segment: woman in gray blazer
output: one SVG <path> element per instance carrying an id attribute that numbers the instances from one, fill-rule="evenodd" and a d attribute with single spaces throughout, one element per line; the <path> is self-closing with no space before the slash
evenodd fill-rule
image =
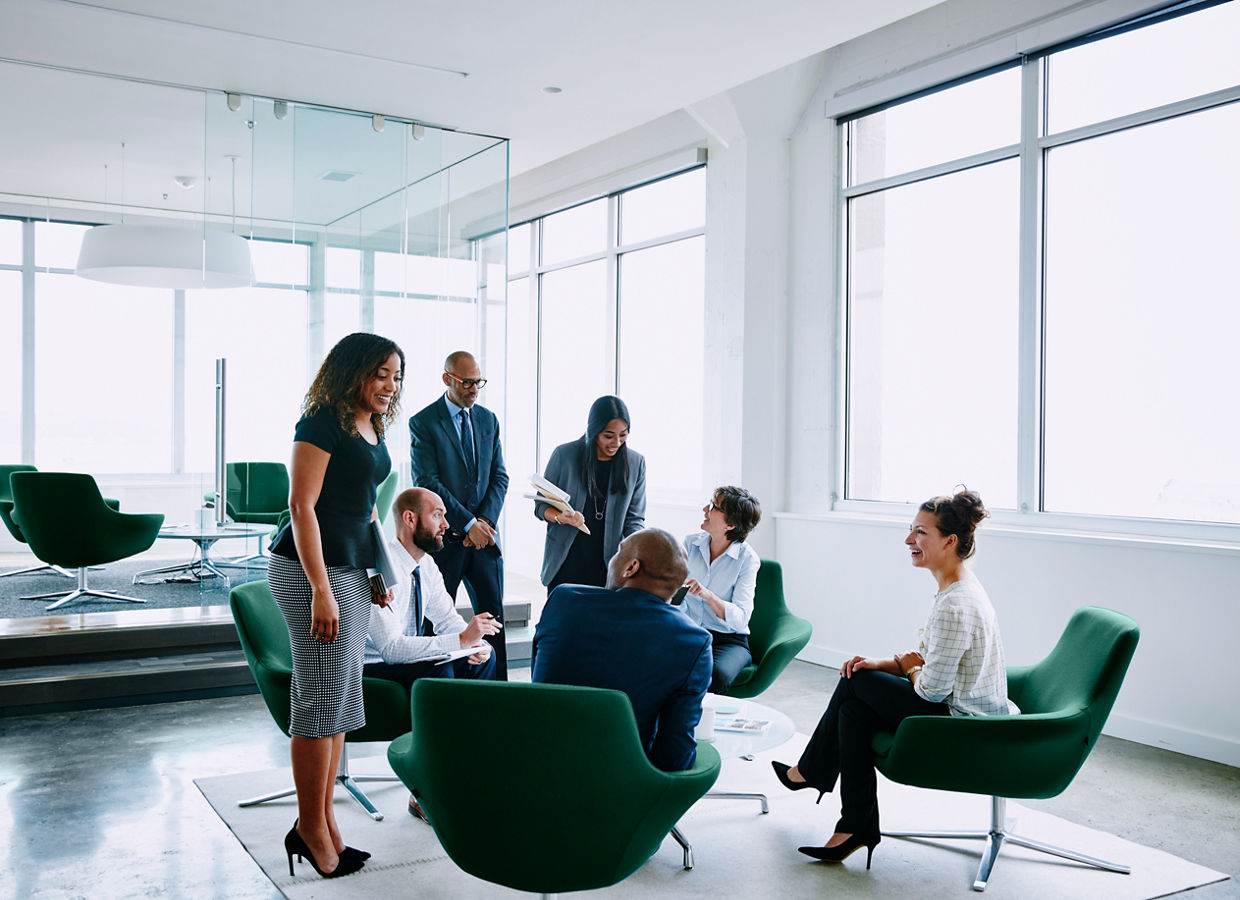
<path id="1" fill-rule="evenodd" d="M 627 447 L 630 419 L 628 408 L 620 398 L 611 395 L 598 398 L 591 406 L 586 432 L 580 439 L 558 446 L 550 456 L 543 477 L 569 494 L 573 512 L 563 512 L 544 502 L 535 504 L 535 515 L 548 523 L 541 578 L 548 591 L 563 583 L 605 586 L 607 564 L 623 539 L 644 527 L 645 499 L 645 458 Z M 583 523 L 590 533 L 579 530 Z"/>

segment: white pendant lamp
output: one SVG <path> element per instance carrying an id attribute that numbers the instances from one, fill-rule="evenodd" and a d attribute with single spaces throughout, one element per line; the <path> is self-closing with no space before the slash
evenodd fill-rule
<path id="1" fill-rule="evenodd" d="M 84 234 L 75 274 L 87 279 L 123 285 L 180 289 L 233 288 L 249 286 L 253 277 L 249 243 L 239 235 L 194 227 L 119 224 L 96 226 Z"/>

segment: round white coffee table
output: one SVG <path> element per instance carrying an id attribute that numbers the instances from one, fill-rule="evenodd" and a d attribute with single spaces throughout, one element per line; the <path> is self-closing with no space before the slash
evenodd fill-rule
<path id="1" fill-rule="evenodd" d="M 697 736 L 698 742 L 710 742 L 722 758 L 751 758 L 756 753 L 782 745 L 795 735 L 795 726 L 789 717 L 777 710 L 752 700 L 743 700 L 708 693 L 703 700 L 703 709 L 714 710 L 716 727 L 710 736 Z M 704 799 L 751 799 L 760 801 L 762 814 L 770 813 L 767 795 L 760 793 L 721 791 L 711 790 L 704 795 Z M 769 723 L 761 732 L 744 732 L 728 731 L 718 726 L 733 718 Z M 692 846 L 677 824 L 670 833 L 683 849 L 683 868 L 693 869 Z"/>
<path id="2" fill-rule="evenodd" d="M 197 525 L 175 525 L 161 528 L 158 533 L 159 539 L 192 540 L 196 546 L 195 558 L 185 563 L 145 570 L 134 574 L 133 583 L 137 584 L 140 578 L 152 575 L 167 575 L 163 580 L 187 580 L 198 581 L 207 577 L 219 577 L 227 579 L 227 575 L 217 567 L 210 557 L 210 548 L 219 540 L 265 536 L 271 531 L 271 526 L 259 524 L 236 523 L 221 526 L 213 523 L 205 527 Z"/>

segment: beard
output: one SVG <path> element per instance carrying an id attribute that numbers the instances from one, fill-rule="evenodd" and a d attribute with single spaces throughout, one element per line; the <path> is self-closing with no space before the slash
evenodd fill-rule
<path id="1" fill-rule="evenodd" d="M 434 533 L 431 529 L 425 527 L 420 524 L 412 535 L 412 540 L 414 545 L 425 552 L 434 553 L 443 549 L 444 545 L 442 538 Z"/>

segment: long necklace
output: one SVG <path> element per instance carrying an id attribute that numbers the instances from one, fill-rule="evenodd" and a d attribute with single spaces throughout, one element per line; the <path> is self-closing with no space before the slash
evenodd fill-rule
<path id="1" fill-rule="evenodd" d="M 604 512 L 606 504 L 604 499 L 604 504 L 603 509 L 600 509 L 599 502 L 597 497 L 592 497 L 592 500 L 594 508 L 594 515 L 595 519 L 601 521 L 604 517 Z"/>

